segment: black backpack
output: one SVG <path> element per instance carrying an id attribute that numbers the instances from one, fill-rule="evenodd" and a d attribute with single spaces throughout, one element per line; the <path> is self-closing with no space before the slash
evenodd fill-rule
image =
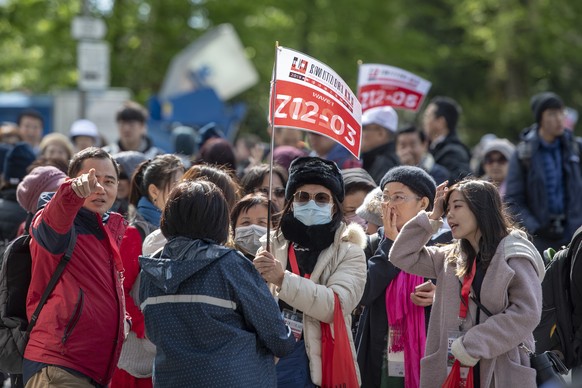
<path id="1" fill-rule="evenodd" d="M 574 265 L 582 259 L 582 226 L 575 233 L 568 247 L 556 252 L 546 268 L 546 273 L 542 283 L 543 300 L 541 321 L 534 331 L 534 337 L 536 341 L 536 353 L 540 354 L 546 351 L 553 351 L 559 355 L 565 366 L 569 369 L 582 364 L 582 325 L 574 326 L 575 302 L 577 303 L 576 310 L 582 309 L 582 301 L 574 301 L 571 292 L 571 285 Z"/>
<path id="2" fill-rule="evenodd" d="M 76 241 L 76 235 L 73 230 L 67 250 L 60 261 L 56 269 L 48 283 L 39 303 L 28 323 L 26 311 L 26 301 L 31 278 L 32 259 L 30 249 L 30 235 L 26 234 L 18 237 L 9 244 L 2 257 L 0 276 L 0 371 L 11 374 L 22 374 L 22 362 L 28 337 L 34 326 L 42 308 L 48 299 L 72 255 Z"/>

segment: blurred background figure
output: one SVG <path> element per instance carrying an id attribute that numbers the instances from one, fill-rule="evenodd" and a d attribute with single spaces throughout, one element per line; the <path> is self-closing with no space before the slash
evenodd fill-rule
<path id="1" fill-rule="evenodd" d="M 277 147 L 276 146 L 273 157 L 276 164 L 281 166 L 286 170 L 288 170 L 292 161 L 300 157 L 307 156 L 307 153 L 303 150 L 290 146 L 284 146 L 286 145 Z"/>
<path id="2" fill-rule="evenodd" d="M 101 136 L 97 127 L 92 121 L 84 119 L 74 121 L 71 127 L 69 132 L 69 136 L 72 142 L 76 153 L 86 148 L 93 147 L 101 147 Z"/>
<path id="3" fill-rule="evenodd" d="M 242 177 L 246 171 L 256 165 L 262 163 L 265 155 L 265 146 L 262 141 L 257 135 L 245 133 L 247 134 L 241 134 L 237 139 L 234 144 L 237 167 L 237 176 Z"/>
<path id="4" fill-rule="evenodd" d="M 342 210 L 346 224 L 355 223 L 359 224 L 366 232 L 367 226 L 367 221 L 356 214 L 356 210 L 361 206 L 368 193 L 377 187 L 377 185 L 369 174 L 363 168 L 349 168 L 341 171 L 344 180 L 345 194 L 344 200 L 342 203 Z"/>
<path id="5" fill-rule="evenodd" d="M 136 151 L 123 151 L 113 156 L 113 158 L 119 166 L 120 172 L 118 186 L 117 199 L 112 207 L 112 211 L 115 211 L 124 216 L 124 218 L 128 219 L 129 203 L 129 198 L 131 187 L 131 181 L 134 174 L 137 169 L 138 165 L 147 160 L 144 154 Z"/>
<path id="6" fill-rule="evenodd" d="M 198 151 L 198 134 L 194 128 L 187 126 L 178 126 L 172 130 L 171 138 L 174 146 L 175 154 L 179 157 L 186 168 L 190 167 L 192 162 L 192 158 Z"/>
<path id="7" fill-rule="evenodd" d="M 67 136 L 60 133 L 53 132 L 44 136 L 39 145 L 39 156 L 43 156 L 49 159 L 60 159 L 68 163 L 71 159 L 74 153 L 73 145 Z"/>
<path id="8" fill-rule="evenodd" d="M 233 233 L 235 248 L 245 255 L 248 259 L 252 261 L 261 245 L 260 239 L 267 234 L 268 216 L 268 208 L 269 202 L 265 196 L 258 194 L 250 194 L 245 196 L 235 205 L 230 214 L 231 222 Z M 278 210 L 275 205 L 271 202 L 271 216 L 270 229 L 277 228 L 279 219 Z"/>
<path id="9" fill-rule="evenodd" d="M 221 138 L 211 138 L 204 143 L 200 150 L 198 158 L 195 164 L 203 163 L 211 165 L 214 165 L 226 168 L 234 174 L 236 171 L 236 159 L 233 147 L 228 140 Z"/>
<path id="10" fill-rule="evenodd" d="M 5 143 L 3 144 L 8 144 L 13 145 L 23 140 L 18 128 L 15 123 L 5 122 L 0 125 L 0 144 Z"/>
<path id="11" fill-rule="evenodd" d="M 17 124 L 22 140 L 31 146 L 35 153 L 37 153 L 40 142 L 43 136 L 44 122 L 42 115 L 37 111 L 33 109 L 26 109 L 20 113 L 17 120 Z"/>
<path id="12" fill-rule="evenodd" d="M 268 197 L 269 189 L 269 164 L 261 164 L 250 169 L 245 176 L 241 179 L 240 183 L 244 194 L 260 193 Z M 287 170 L 285 170 L 281 167 L 277 165 L 273 166 L 272 187 L 272 200 L 279 211 L 282 211 L 285 205 L 285 188 L 287 183 L 288 175 Z"/>
<path id="13" fill-rule="evenodd" d="M 506 189 L 506 182 L 509 166 L 509 161 L 515 151 L 515 147 L 508 139 L 494 139 L 488 142 L 487 142 L 483 150 L 483 155 L 484 155 L 482 164 L 485 175 L 481 178 L 492 183 L 498 188 L 500 196 L 503 200 Z"/>
<path id="14" fill-rule="evenodd" d="M 401 164 L 404 165 L 420 167 L 432 176 L 437 185 L 448 179 L 450 175 L 449 171 L 443 166 L 435 162 L 434 158 L 428 151 L 428 140 L 424 132 L 419 130 L 413 126 L 408 126 L 397 131 L 396 138 L 396 152 Z"/>
<path id="15" fill-rule="evenodd" d="M 368 193 L 365 198 L 363 203 L 360 205 L 356 211 L 356 214 L 367 222 L 367 228 L 366 233 L 369 235 L 373 235 L 377 233 L 379 227 L 382 226 L 382 220 L 381 201 L 382 193 L 381 188 L 377 187 Z"/>
<path id="16" fill-rule="evenodd" d="M 333 161 L 337 164 L 340 169 L 353 168 L 362 167 L 362 162 L 355 158 L 345 147 L 333 140 L 325 136 L 308 131 L 307 136 L 308 143 L 312 151 L 311 151 L 310 156 L 314 156 Z"/>
<path id="17" fill-rule="evenodd" d="M 362 128 L 361 159 L 363 163 L 363 167 L 372 177 L 378 185 L 385 173 L 391 168 L 400 164 L 395 151 L 394 135 L 398 128 L 398 116 L 395 110 L 391 107 L 379 107 L 366 110 L 362 116 Z"/>

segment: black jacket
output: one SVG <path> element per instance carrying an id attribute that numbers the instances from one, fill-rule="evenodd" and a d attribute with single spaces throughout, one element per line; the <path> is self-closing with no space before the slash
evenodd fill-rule
<path id="1" fill-rule="evenodd" d="M 436 163 L 445 167 L 450 172 L 449 185 L 454 183 L 471 174 L 470 161 L 471 157 L 470 152 L 466 145 L 461 142 L 457 135 L 453 134 L 449 134 L 443 141 L 439 143 L 433 148 L 430 151 L 434 158 Z"/>
<path id="2" fill-rule="evenodd" d="M 389 142 L 389 143 L 382 145 L 362 154 L 363 167 L 370 175 L 379 186 L 381 180 L 387 171 L 393 167 L 400 165 L 399 159 L 396 155 L 394 142 Z"/>

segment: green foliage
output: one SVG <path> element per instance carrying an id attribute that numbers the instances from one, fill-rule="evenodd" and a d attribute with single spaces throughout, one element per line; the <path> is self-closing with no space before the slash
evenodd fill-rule
<path id="1" fill-rule="evenodd" d="M 106 38 L 111 48 L 111 87 L 129 87 L 141 103 L 159 90 L 169 63 L 175 55 L 209 29 L 222 23 L 231 23 L 238 33 L 260 75 L 260 83 L 235 99 L 249 103 L 249 112 L 242 131 L 265 134 L 269 84 L 274 59 L 275 43 L 302 51 L 328 64 L 355 89 L 357 80 L 357 61 L 391 64 L 418 74 L 434 82 L 430 95 L 447 95 L 457 99 L 463 108 L 461 135 L 472 145 L 485 133 L 491 132 L 516 140 L 519 130 L 532 122 L 529 106 L 530 95 L 543 90 L 553 90 L 562 96 L 569 106 L 579 109 L 582 102 L 582 81 L 577 71 L 582 64 L 582 35 L 578 19 L 582 12 L 582 2 L 563 0 L 395 0 L 383 2 L 372 0 L 252 0 L 111 0 L 112 8 L 103 8 L 104 0 L 91 0 L 90 14 L 104 19 L 109 29 Z M 0 88 L 5 91 L 26 90 L 36 93 L 76 86 L 76 43 L 70 36 L 71 19 L 82 11 L 82 0 L 13 0 L 0 7 L 0 48 L 4 54 L 0 59 Z M 415 115 L 403 114 L 404 121 L 414 121 Z"/>

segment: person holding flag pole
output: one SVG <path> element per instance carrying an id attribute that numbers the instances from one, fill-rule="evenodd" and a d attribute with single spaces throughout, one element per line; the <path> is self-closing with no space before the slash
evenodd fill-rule
<path id="1" fill-rule="evenodd" d="M 334 162 L 315 157 L 301 157 L 291 163 L 285 196 L 287 201 L 278 228 L 268 233 L 254 260 L 254 265 L 264 279 L 270 284 L 272 292 L 277 299 L 284 318 L 296 337 L 296 349 L 291 355 L 281 358 L 277 365 L 278 387 L 297 387 L 328 386 L 339 383 L 347 387 L 359 387 L 360 381 L 351 331 L 351 312 L 360 300 L 365 285 L 366 265 L 363 249 L 366 243 L 364 231 L 358 224 L 345 225 L 341 205 L 345 195 L 343 178 L 339 169 Z M 343 80 L 328 66 L 302 53 L 281 47 L 277 43 L 271 98 L 270 115 L 272 127 L 283 126 L 320 133 L 344 145 L 354 156 L 359 157 L 361 134 L 361 106 Z M 331 323 L 334 329 L 334 343 L 331 349 L 325 339 Z M 330 360 L 333 352 L 333 368 Z"/>

